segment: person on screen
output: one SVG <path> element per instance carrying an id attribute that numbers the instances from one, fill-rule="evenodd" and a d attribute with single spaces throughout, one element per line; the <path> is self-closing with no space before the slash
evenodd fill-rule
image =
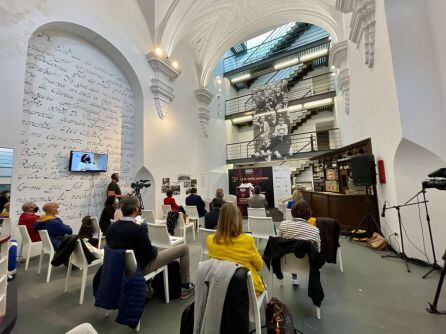
<path id="1" fill-rule="evenodd" d="M 95 164 L 95 163 L 91 161 L 91 158 L 89 154 L 83 154 L 81 157 L 80 162 L 77 164 L 76 171 L 97 171 L 98 169 Z"/>
<path id="2" fill-rule="evenodd" d="M 108 186 L 107 189 L 107 197 L 113 196 L 115 199 L 119 200 L 122 198 L 128 197 L 128 195 L 126 194 L 122 195 L 121 190 L 118 184 L 120 177 L 118 173 L 113 173 L 111 176 L 111 181 Z"/>

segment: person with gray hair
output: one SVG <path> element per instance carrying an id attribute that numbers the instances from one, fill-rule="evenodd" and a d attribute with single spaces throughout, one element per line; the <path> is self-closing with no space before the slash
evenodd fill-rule
<path id="1" fill-rule="evenodd" d="M 107 246 L 113 249 L 133 250 L 136 258 L 137 263 L 143 271 L 145 275 L 151 273 L 173 261 L 179 259 L 180 261 L 180 270 L 182 289 L 180 299 L 186 299 L 194 294 L 194 286 L 190 281 L 189 254 L 189 249 L 187 245 L 183 244 L 171 247 L 160 251 L 152 245 L 148 235 L 148 228 L 146 224 L 138 222 L 135 218 L 139 215 L 140 205 L 138 200 L 135 196 L 131 196 L 121 199 L 120 204 L 123 217 L 114 223 L 110 225 L 106 233 L 106 240 Z"/>
<path id="2" fill-rule="evenodd" d="M 20 215 L 18 225 L 22 225 L 26 226 L 27 230 L 32 242 L 36 242 L 41 241 L 39 233 L 34 228 L 33 230 L 33 225 L 39 218 L 39 216 L 35 213 L 37 213 L 39 209 L 35 203 L 33 202 L 29 202 L 22 205 L 22 209 L 23 213 Z"/>
<path id="3" fill-rule="evenodd" d="M 221 188 L 217 188 L 216 191 L 215 198 L 209 203 L 209 207 L 210 211 L 208 212 L 212 212 L 214 208 L 213 206 L 214 200 L 221 199 L 223 201 L 221 206 L 220 207 L 225 203 L 223 197 L 224 199 L 224 190 Z"/>

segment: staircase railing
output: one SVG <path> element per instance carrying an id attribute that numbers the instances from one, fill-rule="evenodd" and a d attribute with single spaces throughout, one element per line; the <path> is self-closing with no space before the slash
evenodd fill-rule
<path id="1" fill-rule="evenodd" d="M 224 74 L 225 73 L 247 65 L 252 64 L 263 59 L 263 57 L 269 57 L 282 52 L 292 50 L 303 46 L 303 45 L 318 41 L 329 37 L 328 33 L 321 29 L 317 29 L 299 38 L 299 43 L 295 43 L 295 41 L 286 42 L 285 47 L 277 51 L 269 53 L 269 52 L 279 41 L 283 36 L 272 39 L 254 47 L 250 48 L 242 55 L 232 55 L 224 58 L 223 63 Z"/>
<path id="2" fill-rule="evenodd" d="M 290 90 L 287 95 L 288 102 L 298 100 L 307 97 L 335 91 L 334 82 L 333 77 L 331 73 L 327 73 L 304 79 L 303 79 L 293 86 Z M 251 98 L 253 94 L 246 94 L 235 98 L 229 99 L 225 101 L 225 107 L 226 115 L 230 115 L 255 110 L 255 105 Z"/>
<path id="3" fill-rule="evenodd" d="M 336 149 L 340 147 L 340 136 L 338 128 L 328 129 L 328 130 L 308 132 L 304 133 L 292 134 L 285 136 L 285 138 L 289 144 L 289 148 L 288 157 L 294 157 L 298 158 L 299 154 Z M 267 157 L 256 156 L 256 152 L 260 152 L 262 143 L 257 135 L 257 139 L 236 143 L 227 144 L 227 161 L 247 159 L 258 160 L 266 159 Z M 326 134 L 328 131 L 328 143 L 317 143 L 318 134 Z M 270 148 L 272 154 L 276 149 L 280 151 L 283 148 L 274 143 L 274 138 L 272 138 L 273 142 Z M 281 153 L 283 157 L 288 154 Z"/>

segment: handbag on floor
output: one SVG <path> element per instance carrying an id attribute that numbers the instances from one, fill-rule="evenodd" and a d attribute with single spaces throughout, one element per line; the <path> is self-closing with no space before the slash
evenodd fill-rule
<path id="1" fill-rule="evenodd" d="M 286 305 L 276 298 L 274 296 L 267 305 L 265 313 L 266 313 L 266 326 L 268 334 L 294 334 L 298 332 L 294 327 L 292 316 Z"/>
<path id="2" fill-rule="evenodd" d="M 378 233 L 374 232 L 371 238 L 367 241 L 367 245 L 371 248 L 381 251 L 386 250 L 388 246 L 388 243 L 386 239 Z"/>

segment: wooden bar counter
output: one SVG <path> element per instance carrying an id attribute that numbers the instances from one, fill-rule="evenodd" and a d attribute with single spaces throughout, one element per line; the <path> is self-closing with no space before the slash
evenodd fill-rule
<path id="1" fill-rule="evenodd" d="M 310 205 L 312 209 L 312 215 L 315 217 L 326 217 L 336 219 L 340 225 L 342 234 L 349 233 L 352 229 L 356 228 L 366 212 L 366 198 L 365 194 L 345 194 L 330 192 L 326 192 L 308 191 L 304 190 L 303 193 L 304 198 Z M 376 207 L 372 212 L 376 220 Z"/>

